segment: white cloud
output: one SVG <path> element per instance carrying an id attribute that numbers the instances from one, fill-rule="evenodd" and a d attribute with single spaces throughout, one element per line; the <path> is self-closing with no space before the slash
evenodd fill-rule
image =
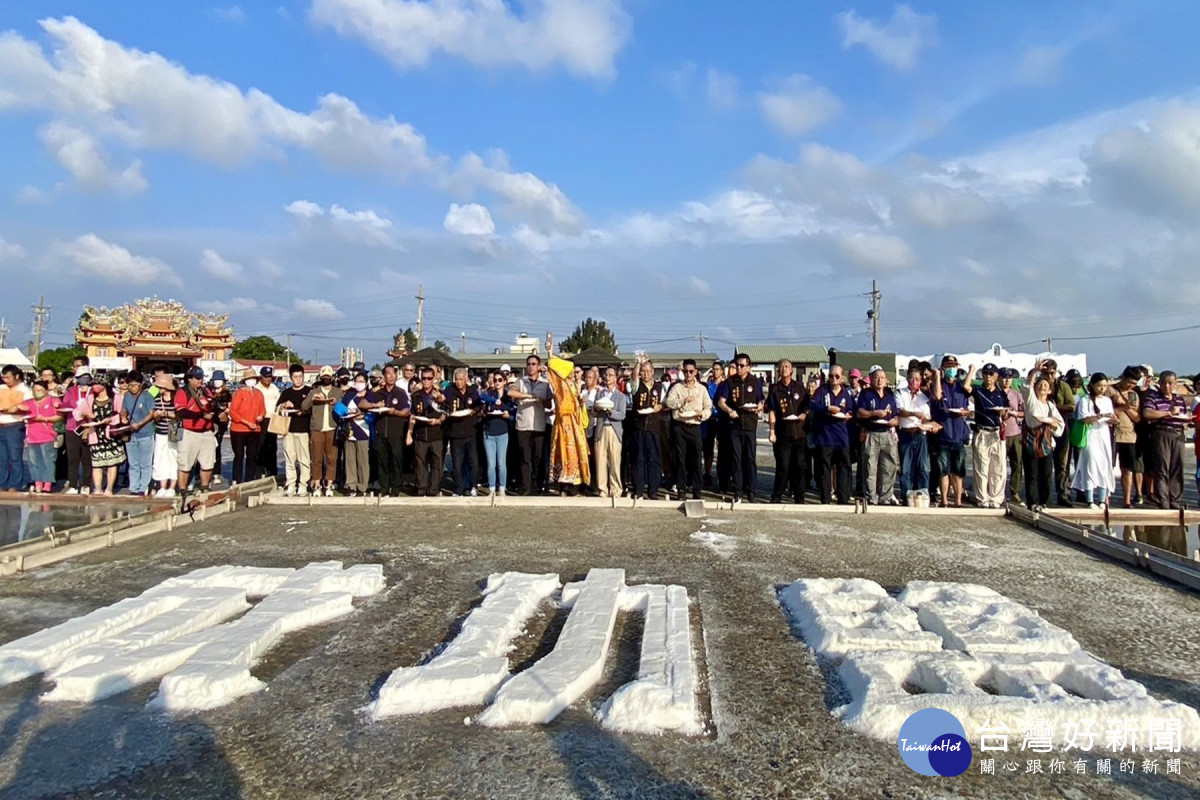
<path id="1" fill-rule="evenodd" d="M 243 23 L 246 19 L 246 14 L 239 4 L 227 7 L 219 7 L 211 8 L 208 12 L 210 16 L 224 21 L 236 23 Z"/>
<path id="2" fill-rule="evenodd" d="M 443 226 L 446 231 L 454 234 L 466 236 L 489 236 L 495 233 L 495 224 L 487 207 L 473 203 L 463 205 L 451 204 L 443 221 Z"/>
<path id="3" fill-rule="evenodd" d="M 776 130 L 786 135 L 795 136 L 804 134 L 824 124 L 833 118 L 841 108 L 841 103 L 834 95 L 807 75 L 795 74 L 782 81 L 776 91 L 759 93 L 758 98 L 763 115 Z"/>
<path id="4" fill-rule="evenodd" d="M 214 250 L 210 249 L 204 249 L 201 254 L 200 266 L 203 271 L 211 277 L 218 280 L 228 282 L 238 282 L 244 279 L 244 269 L 241 264 L 227 260 Z"/>
<path id="5" fill-rule="evenodd" d="M 341 274 L 335 270 L 327 269 L 321 269 L 319 273 L 321 277 L 331 281 L 337 281 L 341 279 Z"/>
<path id="6" fill-rule="evenodd" d="M 874 233 L 860 232 L 841 236 L 836 239 L 837 251 L 849 265 L 865 271 L 893 272 L 913 266 L 916 261 L 915 253 L 905 240 L 897 236 Z"/>
<path id="7" fill-rule="evenodd" d="M 911 70 L 916 64 L 920 51 L 938 44 L 936 15 L 930 14 L 926 15 L 915 13 L 909 5 L 902 4 L 895 6 L 891 19 L 887 23 L 860 17 L 852 10 L 836 15 L 834 19 L 842 35 L 842 49 L 846 50 L 857 45 L 863 45 L 882 63 L 902 71 Z"/>
<path id="8" fill-rule="evenodd" d="M 323 208 L 319 205 L 313 202 L 306 200 L 296 200 L 286 206 L 284 210 L 290 214 L 299 218 L 310 219 L 323 215 L 325 213 Z"/>
<path id="9" fill-rule="evenodd" d="M 908 194 L 903 200 L 905 209 L 912 219 L 920 224 L 937 229 L 944 229 L 955 225 L 975 223 L 987 218 L 990 212 L 987 201 L 977 194 L 966 190 L 954 190 L 936 186 L 928 186 Z"/>
<path id="10" fill-rule="evenodd" d="M 672 93 L 682 100 L 687 99 L 694 84 L 698 70 L 697 64 L 692 61 L 686 61 L 677 67 L 663 68 L 658 71 L 658 78 Z"/>
<path id="11" fill-rule="evenodd" d="M 56 159 L 79 183 L 83 188 L 92 191 L 113 190 L 130 194 L 144 191 L 149 185 L 141 173 L 141 162 L 136 160 L 123 170 L 113 170 L 96 139 L 84 131 L 60 121 L 54 121 L 40 130 L 40 138 Z"/>
<path id="12" fill-rule="evenodd" d="M 961 266 L 973 274 L 982 277 L 986 277 L 990 275 L 991 271 L 985 264 L 975 259 L 969 257 L 965 257 L 960 260 Z"/>
<path id="13" fill-rule="evenodd" d="M 7 242 L 2 238 L 0 238 L 0 266 L 12 263 L 21 259 L 25 256 L 25 249 L 19 245 Z"/>
<path id="14" fill-rule="evenodd" d="M 329 301 L 320 299 L 295 299 L 292 305 L 292 310 L 296 313 L 309 318 L 319 320 L 336 320 L 344 318 L 345 314 Z"/>
<path id="15" fill-rule="evenodd" d="M 712 290 L 710 284 L 706 281 L 695 275 L 689 275 L 686 284 L 690 293 L 697 296 L 708 296 L 712 295 Z"/>
<path id="16" fill-rule="evenodd" d="M 992 320 L 1018 320 L 1048 316 L 1050 314 L 1044 309 L 1023 298 L 1019 298 L 1009 301 L 993 297 L 983 297 L 981 298 L 972 298 L 970 302 L 976 307 L 985 319 Z"/>
<path id="17" fill-rule="evenodd" d="M 282 267 L 266 258 L 259 260 L 257 264 L 258 272 L 260 276 L 268 280 L 277 280 L 283 277 L 285 271 Z"/>
<path id="18" fill-rule="evenodd" d="M 16 198 L 18 202 L 24 205 L 41 205 L 49 203 L 52 198 L 50 193 L 32 185 L 24 185 L 18 192 Z"/>
<path id="19" fill-rule="evenodd" d="M 180 284 L 179 279 L 167 264 L 156 258 L 137 256 L 121 246 L 107 241 L 90 232 L 69 242 L 56 242 L 50 249 L 51 260 L 64 266 L 78 277 L 96 278 L 115 284 L 141 286 L 161 282 Z"/>
<path id="20" fill-rule="evenodd" d="M 723 111 L 736 108 L 740 102 L 738 81 L 736 77 L 731 74 L 723 72 L 710 66 L 707 73 L 706 82 L 706 89 L 708 105 L 713 109 Z"/>
<path id="21" fill-rule="evenodd" d="M 515 5 L 495 0 L 313 0 L 312 20 L 331 27 L 344 37 L 360 39 L 402 70 L 424 66 L 439 52 L 485 67 L 522 67 L 539 72 L 559 65 L 575 76 L 608 80 L 616 75 L 615 57 L 629 36 L 630 20 L 618 0 L 543 0 Z"/>
<path id="22" fill-rule="evenodd" d="M 453 180 L 486 189 L 495 195 L 501 202 L 501 209 L 507 214 L 522 221 L 531 228 L 544 233 L 577 233 L 584 222 L 583 216 L 556 184 L 546 182 L 529 172 L 517 173 L 509 171 L 502 152 L 493 154 L 491 165 L 474 153 L 468 154 L 462 161 Z"/>
<path id="23" fill-rule="evenodd" d="M 240 312 L 244 313 L 258 310 L 261 306 L 256 299 L 243 297 L 233 297 L 226 301 L 200 301 L 196 303 L 198 309 L 205 312 L 222 314 Z"/>
<path id="24" fill-rule="evenodd" d="M 344 236 L 374 245 L 391 245 L 391 238 L 389 232 L 392 227 L 392 222 L 371 210 L 350 211 L 334 203 L 329 209 L 329 215 Z"/>

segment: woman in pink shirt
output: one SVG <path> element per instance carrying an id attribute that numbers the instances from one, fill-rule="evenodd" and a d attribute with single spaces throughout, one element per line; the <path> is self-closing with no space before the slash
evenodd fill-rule
<path id="1" fill-rule="evenodd" d="M 32 482 L 32 492 L 37 493 L 48 493 L 52 491 L 55 476 L 56 452 L 55 444 L 56 438 L 55 424 L 59 419 L 60 399 L 49 392 L 46 382 L 38 381 L 32 385 L 33 398 L 23 402 L 27 410 L 24 454 Z"/>

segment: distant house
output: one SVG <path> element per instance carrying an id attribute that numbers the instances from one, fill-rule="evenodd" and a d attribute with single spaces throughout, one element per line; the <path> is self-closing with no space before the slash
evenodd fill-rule
<path id="1" fill-rule="evenodd" d="M 828 350 L 821 344 L 770 344 L 764 345 L 736 344 L 734 354 L 745 353 L 751 360 L 751 373 L 766 380 L 772 380 L 775 375 L 776 363 L 785 358 L 791 361 L 798 377 L 821 369 L 829 360 Z"/>

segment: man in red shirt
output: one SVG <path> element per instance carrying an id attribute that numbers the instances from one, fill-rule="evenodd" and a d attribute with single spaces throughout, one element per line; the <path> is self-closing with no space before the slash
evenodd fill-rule
<path id="1" fill-rule="evenodd" d="M 181 493 L 186 492 L 191 471 L 198 461 L 200 468 L 200 491 L 208 491 L 212 476 L 216 452 L 215 425 L 215 410 L 212 393 L 204 386 L 204 371 L 198 367 L 191 367 L 186 374 L 184 387 L 176 391 L 174 401 L 177 417 L 180 421 L 183 435 L 178 448 L 178 486 Z"/>

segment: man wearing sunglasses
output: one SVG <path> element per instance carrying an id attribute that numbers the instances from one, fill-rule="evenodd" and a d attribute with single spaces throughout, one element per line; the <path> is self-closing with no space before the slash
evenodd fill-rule
<path id="1" fill-rule="evenodd" d="M 759 415 L 763 409 L 765 394 L 761 381 L 750 373 L 751 361 L 746 353 L 740 353 L 735 356 L 734 362 L 736 373 L 725 381 L 718 405 L 730 420 L 732 453 L 733 503 L 740 503 L 743 497 L 750 502 L 754 502 L 754 493 L 757 483 L 756 454 L 757 444 L 756 437 Z"/>
<path id="2" fill-rule="evenodd" d="M 443 447 L 442 422 L 445 416 L 438 402 L 440 394 L 435 382 L 435 374 L 432 368 L 426 367 L 421 370 L 421 388 L 411 396 L 411 409 L 406 444 L 413 448 L 418 496 L 436 497 L 440 495 L 443 470 Z"/>
<path id="3" fill-rule="evenodd" d="M 695 360 L 687 359 L 682 362 L 684 380 L 672 386 L 667 395 L 665 404 L 671 411 L 671 425 L 670 434 L 673 453 L 674 481 L 679 493 L 678 499 L 683 500 L 690 486 L 693 499 L 700 499 L 701 475 L 703 468 L 703 450 L 700 425 L 712 416 L 712 405 L 707 388 L 698 380 Z"/>

